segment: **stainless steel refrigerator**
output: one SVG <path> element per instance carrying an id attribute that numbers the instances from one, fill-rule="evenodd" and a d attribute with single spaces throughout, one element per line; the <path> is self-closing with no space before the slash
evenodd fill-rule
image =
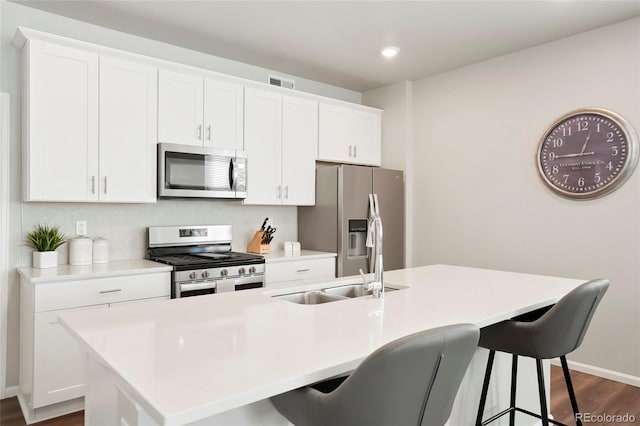
<path id="1" fill-rule="evenodd" d="M 364 272 L 371 272 L 371 250 L 366 248 L 367 226 L 369 215 L 369 194 L 377 193 L 383 228 L 383 245 L 384 271 L 405 268 L 405 238 L 404 175 L 402 171 L 362 166 L 345 165 L 333 166 L 319 165 L 316 171 L 316 206 L 298 208 L 298 235 L 302 248 L 337 253 L 337 277 L 356 275 L 361 268 Z"/>

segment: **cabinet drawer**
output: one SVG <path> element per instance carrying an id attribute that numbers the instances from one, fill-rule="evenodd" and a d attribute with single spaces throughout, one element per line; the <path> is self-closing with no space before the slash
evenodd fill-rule
<path id="1" fill-rule="evenodd" d="M 324 258 L 322 259 L 304 260 L 304 259 L 281 262 L 273 263 L 267 263 L 266 268 L 266 283 L 269 284 L 286 281 L 300 281 L 308 279 L 312 279 L 325 278 L 330 279 L 335 278 L 335 258 Z"/>
<path id="2" fill-rule="evenodd" d="M 35 291 L 35 312 L 39 312 L 110 303 L 147 298 L 170 296 L 170 272 L 157 273 L 72 281 L 37 285 Z"/>

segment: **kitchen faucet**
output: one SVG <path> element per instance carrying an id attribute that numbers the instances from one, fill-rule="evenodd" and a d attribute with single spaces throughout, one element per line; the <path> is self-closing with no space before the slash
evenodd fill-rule
<path id="1" fill-rule="evenodd" d="M 368 283 L 361 269 L 360 272 L 367 290 L 371 290 L 374 298 L 383 298 L 384 294 L 383 273 L 383 230 L 382 223 L 379 211 L 379 204 L 377 194 L 369 194 L 370 214 L 368 225 L 367 247 L 371 247 L 374 258 L 373 280 Z"/>

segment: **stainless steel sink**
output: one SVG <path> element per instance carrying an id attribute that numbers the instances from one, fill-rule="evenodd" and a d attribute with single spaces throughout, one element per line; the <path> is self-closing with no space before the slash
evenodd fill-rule
<path id="1" fill-rule="evenodd" d="M 336 296 L 340 296 L 348 298 L 353 298 L 367 296 L 372 295 L 372 291 L 367 289 L 362 285 L 358 284 L 356 285 L 347 285 L 335 287 L 324 289 L 322 291 L 328 294 Z M 393 287 L 385 286 L 385 292 L 394 291 L 399 289 Z"/>
<path id="2" fill-rule="evenodd" d="M 328 294 L 322 291 L 308 291 L 304 292 L 293 293 L 275 296 L 273 297 L 283 300 L 299 304 L 312 305 L 326 303 L 345 299 L 346 298 L 335 295 Z"/>
<path id="3" fill-rule="evenodd" d="M 350 284 L 354 281 L 347 281 L 348 284 L 325 288 L 320 290 L 290 293 L 286 294 L 271 296 L 275 298 L 299 304 L 312 305 L 325 303 L 353 298 L 368 296 L 372 296 L 372 291 L 366 290 L 364 286 L 360 284 Z M 406 288 L 405 286 L 391 286 L 385 285 L 385 292 L 400 290 Z"/>

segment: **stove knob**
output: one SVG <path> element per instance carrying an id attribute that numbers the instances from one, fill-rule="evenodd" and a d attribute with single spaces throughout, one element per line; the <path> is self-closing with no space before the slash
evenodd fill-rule
<path id="1" fill-rule="evenodd" d="M 193 280 L 195 280 L 197 276 L 196 272 L 192 272 L 189 274 L 189 278 Z"/>
<path id="2" fill-rule="evenodd" d="M 201 275 L 203 279 L 205 279 L 209 277 L 209 272 L 207 271 L 203 271 Z"/>
<path id="3" fill-rule="evenodd" d="M 239 275 L 245 275 L 246 271 L 244 267 L 240 267 L 238 271 Z"/>
<path id="4" fill-rule="evenodd" d="M 250 274 L 254 274 L 256 272 L 256 268 L 252 266 L 252 267 L 249 268 L 249 272 Z"/>
<path id="5" fill-rule="evenodd" d="M 220 272 L 220 274 L 222 277 L 226 277 L 228 275 L 228 271 L 226 269 L 222 269 Z"/>

